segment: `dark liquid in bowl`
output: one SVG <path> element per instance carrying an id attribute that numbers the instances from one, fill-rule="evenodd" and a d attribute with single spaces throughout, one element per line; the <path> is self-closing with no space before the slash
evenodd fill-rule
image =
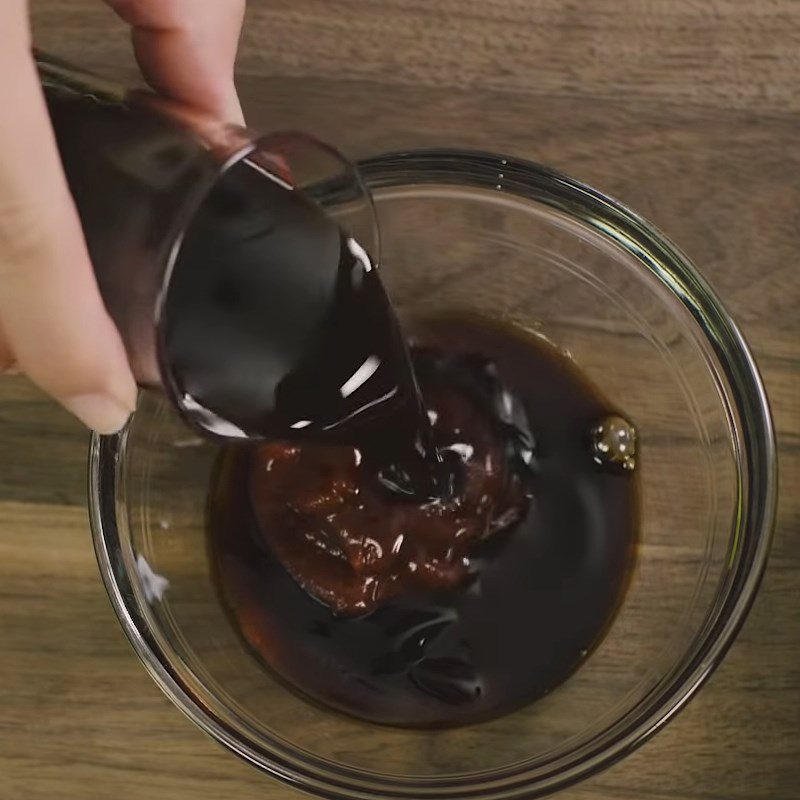
<path id="1" fill-rule="evenodd" d="M 397 435 L 389 422 L 357 446 L 271 443 L 226 449 L 220 458 L 209 504 L 209 543 L 220 598 L 248 646 L 269 669 L 305 696 L 346 713 L 383 724 L 424 727 L 464 724 L 500 716 L 531 702 L 563 682 L 602 638 L 623 596 L 633 564 L 637 531 L 637 485 L 634 473 L 604 455 L 602 422 L 618 419 L 606 401 L 555 348 L 513 327 L 467 318 L 445 317 L 410 326 L 413 364 L 432 423 L 432 435 L 452 482 L 439 500 L 390 491 L 385 481 L 386 457 Z"/>

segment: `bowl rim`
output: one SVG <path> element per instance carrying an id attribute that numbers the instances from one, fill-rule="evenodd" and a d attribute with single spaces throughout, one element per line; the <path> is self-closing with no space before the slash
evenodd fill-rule
<path id="1" fill-rule="evenodd" d="M 424 184 L 453 185 L 506 192 L 562 211 L 617 243 L 658 279 L 689 312 L 707 342 L 728 385 L 741 432 L 738 438 L 746 475 L 739 464 L 740 490 L 746 492 L 747 506 L 740 505 L 725 589 L 687 662 L 620 720 L 589 741 L 551 762 L 531 768 L 524 763 L 483 773 L 435 778 L 380 776 L 297 753 L 278 743 L 266 748 L 244 740 L 227 720 L 197 697 L 170 662 L 137 604 L 133 584 L 122 557 L 122 542 L 117 516 L 117 468 L 124 454 L 127 432 L 108 437 L 92 435 L 89 452 L 89 514 L 97 560 L 111 603 L 136 653 L 162 691 L 196 725 L 247 762 L 295 788 L 332 800 L 385 798 L 515 800 L 538 797 L 563 789 L 613 764 L 649 739 L 682 709 L 719 665 L 747 616 L 766 566 L 774 525 L 777 494 L 777 457 L 769 402 L 755 362 L 743 336 L 714 293 L 686 256 L 652 225 L 623 204 L 582 183 L 531 161 L 475 150 L 431 149 L 389 153 L 369 158 L 358 165 L 366 185 L 373 190 Z"/>

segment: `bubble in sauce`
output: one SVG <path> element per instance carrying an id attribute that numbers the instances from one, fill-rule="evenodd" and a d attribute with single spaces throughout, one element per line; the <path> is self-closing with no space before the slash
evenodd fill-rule
<path id="1" fill-rule="evenodd" d="M 593 456 L 596 462 L 602 465 L 614 465 L 628 471 L 634 470 L 636 465 L 637 433 L 634 425 L 620 416 L 612 415 L 602 419 L 599 423 L 594 426 L 591 433 L 592 439 Z"/>

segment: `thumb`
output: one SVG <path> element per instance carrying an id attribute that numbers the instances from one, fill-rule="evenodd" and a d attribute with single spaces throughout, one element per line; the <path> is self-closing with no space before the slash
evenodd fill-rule
<path id="1" fill-rule="evenodd" d="M 0 349 L 9 352 L 27 375 L 88 425 L 100 433 L 111 433 L 123 426 L 135 404 L 136 388 L 121 340 L 102 303 L 76 212 L 64 178 L 35 67 L 27 46 L 27 21 L 24 14 L 7 14 L 7 10 L 25 3 L 3 0 L 0 10 L 0 28 L 4 33 L 4 45 L 0 50 L 0 107 L 14 109 L 13 124 L 0 124 L 0 330 L 5 339 Z M 10 22 L 24 28 L 9 35 Z"/>

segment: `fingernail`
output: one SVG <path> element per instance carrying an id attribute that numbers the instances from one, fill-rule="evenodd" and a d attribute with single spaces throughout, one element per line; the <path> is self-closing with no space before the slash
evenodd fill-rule
<path id="1" fill-rule="evenodd" d="M 87 394 L 85 395 L 76 395 L 65 399 L 62 404 L 88 427 L 98 433 L 106 435 L 115 433 L 122 429 L 133 411 L 111 396 L 102 394 Z"/>

